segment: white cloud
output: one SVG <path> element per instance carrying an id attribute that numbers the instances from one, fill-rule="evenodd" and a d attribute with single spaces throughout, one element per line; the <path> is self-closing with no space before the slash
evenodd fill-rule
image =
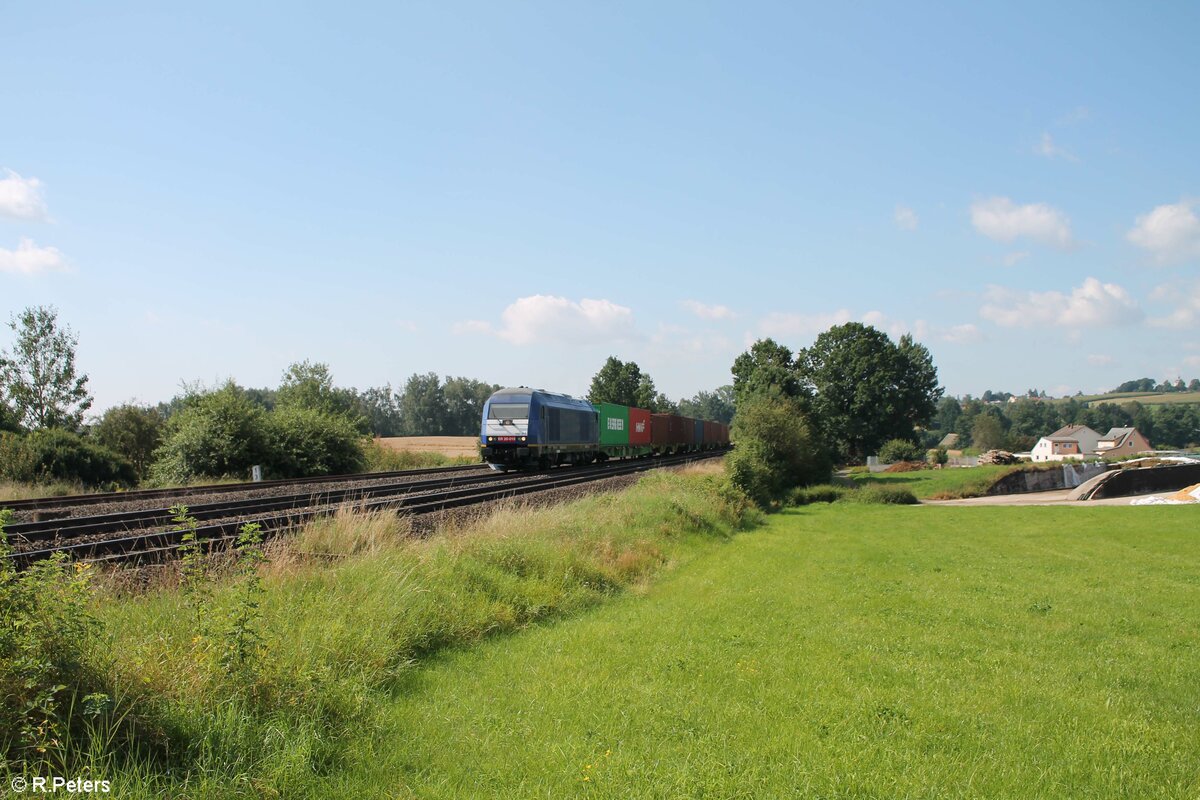
<path id="1" fill-rule="evenodd" d="M 1184 364 L 1190 367 L 1200 367 L 1200 356 L 1188 356 L 1184 358 Z"/>
<path id="2" fill-rule="evenodd" d="M 1114 362 L 1113 356 L 1101 354 L 1092 354 L 1087 356 L 1087 362 L 1089 365 L 1103 367 L 1111 366 Z"/>
<path id="3" fill-rule="evenodd" d="M 912 208 L 899 204 L 895 207 L 894 216 L 895 224 L 902 230 L 912 231 L 917 229 L 919 224 L 919 216 Z"/>
<path id="4" fill-rule="evenodd" d="M 919 343 L 931 340 L 955 344 L 975 343 L 984 337 L 976 325 L 970 323 L 945 327 L 933 325 L 922 319 L 917 319 L 911 324 L 904 320 L 892 318 L 879 310 L 870 310 L 858 317 L 858 321 L 885 332 L 895 339 L 905 334 L 911 334 Z M 758 325 L 759 336 L 769 336 L 786 341 L 814 337 L 831 327 L 855 320 L 855 315 L 845 308 L 831 313 L 806 315 L 775 312 L 768 315 Z M 747 333 L 746 344 L 752 344 L 756 337 Z"/>
<path id="5" fill-rule="evenodd" d="M 996 286 L 989 287 L 985 294 L 985 303 L 979 311 L 982 317 L 1004 327 L 1062 327 L 1066 328 L 1109 327 L 1136 323 L 1145 316 L 1137 304 L 1124 288 L 1090 277 L 1068 294 L 1055 291 L 1041 292 L 1023 292 Z"/>
<path id="6" fill-rule="evenodd" d="M 1176 204 L 1159 205 L 1147 214 L 1137 217 L 1134 228 L 1127 233 L 1127 239 L 1132 243 L 1150 252 L 1158 262 L 1166 264 L 1186 261 L 1200 256 L 1200 221 L 1193 209 L 1194 201 L 1184 200 Z"/>
<path id="7" fill-rule="evenodd" d="M 414 321 L 405 319 L 397 319 L 395 322 L 395 326 L 400 329 L 410 333 L 414 333 L 418 331 L 418 326 Z"/>
<path id="8" fill-rule="evenodd" d="M 853 320 L 854 316 L 847 309 L 841 309 L 831 313 L 805 314 L 771 312 L 759 322 L 758 329 L 761 335 L 776 338 L 791 338 L 816 335 L 835 325 L 839 325 Z"/>
<path id="9" fill-rule="evenodd" d="M 575 302 L 563 297 L 536 295 L 518 299 L 502 311 L 500 327 L 495 327 L 484 321 L 472 320 L 456 323 L 453 327 L 454 333 L 487 333 L 518 345 L 549 341 L 578 343 L 601 342 L 629 338 L 633 332 L 633 314 L 631 309 L 605 300 L 585 299 Z"/>
<path id="10" fill-rule="evenodd" d="M 980 233 L 996 241 L 1011 242 L 1019 238 L 1025 238 L 1062 248 L 1073 245 L 1069 220 L 1061 211 L 1042 203 L 1016 206 L 1010 198 L 997 196 L 974 202 L 970 208 L 972 225 Z"/>
<path id="11" fill-rule="evenodd" d="M 1189 285 L 1167 284 L 1156 287 L 1150 298 L 1175 307 L 1165 316 L 1155 317 L 1150 320 L 1151 326 L 1175 329 L 1188 329 L 1200 325 L 1200 281 Z"/>
<path id="12" fill-rule="evenodd" d="M 1005 267 L 1011 267 L 1030 256 L 1029 251 L 1019 251 L 1015 252 L 1009 253 L 1002 258 L 1002 262 Z"/>
<path id="13" fill-rule="evenodd" d="M 1090 110 L 1084 106 L 1079 106 L 1065 114 L 1056 120 L 1056 124 L 1060 126 L 1066 126 L 1080 123 L 1089 119 L 1091 115 Z"/>
<path id="14" fill-rule="evenodd" d="M 1051 134 L 1047 132 L 1043 132 L 1040 140 L 1033 148 L 1034 153 L 1050 159 L 1059 158 L 1073 162 L 1077 162 L 1079 160 L 1077 156 L 1065 149 L 1055 143 Z"/>
<path id="15" fill-rule="evenodd" d="M 22 237 L 15 250 L 0 248 L 0 272 L 18 273 L 28 275 L 52 271 L 65 271 L 67 267 L 64 255 L 55 247 L 39 247 L 30 239 Z"/>
<path id="16" fill-rule="evenodd" d="M 736 318 L 737 315 L 728 307 L 721 305 L 707 305 L 694 300 L 685 300 L 682 304 L 685 308 L 698 317 L 702 319 L 711 320 L 730 320 Z"/>
<path id="17" fill-rule="evenodd" d="M 983 340 L 983 335 L 978 326 L 972 323 L 966 323 L 964 324 L 954 325 L 941 331 L 937 338 L 944 342 L 954 344 L 968 344 L 977 342 Z"/>
<path id="18" fill-rule="evenodd" d="M 0 178 L 0 215 L 26 220 L 47 220 L 48 212 L 42 193 L 42 184 L 37 178 L 25 179 L 12 170 L 4 169 L 5 177 Z"/>

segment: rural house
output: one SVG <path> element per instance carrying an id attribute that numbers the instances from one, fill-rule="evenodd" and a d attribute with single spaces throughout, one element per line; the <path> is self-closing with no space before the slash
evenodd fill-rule
<path id="1" fill-rule="evenodd" d="M 1101 437 L 1099 433 L 1084 425 L 1069 425 L 1041 438 L 1032 449 L 1031 457 L 1034 462 L 1061 461 L 1067 459 L 1081 459 L 1096 454 Z"/>
<path id="2" fill-rule="evenodd" d="M 1122 456 L 1152 451 L 1151 445 L 1144 435 L 1135 428 L 1112 428 L 1106 435 L 1100 438 L 1097 446 L 1098 454 L 1102 456 Z"/>

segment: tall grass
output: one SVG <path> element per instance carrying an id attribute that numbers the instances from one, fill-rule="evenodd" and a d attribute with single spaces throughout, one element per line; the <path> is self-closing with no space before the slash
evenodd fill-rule
<path id="1" fill-rule="evenodd" d="M 445 466 L 470 465 L 480 463 L 480 458 L 472 456 L 449 456 L 436 452 L 401 450 L 387 447 L 374 440 L 367 440 L 363 446 L 368 472 L 394 471 Z"/>
<path id="2" fill-rule="evenodd" d="M 413 538 L 406 523 L 385 515 L 358 517 L 345 514 L 313 524 L 258 568 L 250 628 L 261 638 L 261 653 L 235 672 L 218 655 L 229 650 L 211 640 L 230 625 L 194 621 L 188 595 L 169 579 L 152 592 L 129 592 L 127 579 L 104 583 L 95 612 L 116 657 L 106 665 L 111 684 L 130 697 L 127 704 L 150 739 L 166 743 L 153 754 L 106 764 L 107 774 L 130 796 L 224 797 L 237 792 L 289 796 L 302 792 L 315 775 L 331 773 L 346 757 L 344 742 L 378 724 L 374 709 L 388 697 L 409 687 L 414 667 L 437 653 L 578 612 L 649 581 L 656 573 L 705 544 L 724 540 L 755 518 L 746 500 L 709 469 L 680 474 L 655 473 L 622 493 L 589 497 L 566 505 L 537 509 L 515 504 L 424 538 Z M 246 576 L 235 569 L 230 577 L 212 577 L 205 603 L 218 620 L 245 619 Z"/>

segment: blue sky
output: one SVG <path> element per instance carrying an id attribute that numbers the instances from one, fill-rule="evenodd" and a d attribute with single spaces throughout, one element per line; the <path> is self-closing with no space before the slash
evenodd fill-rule
<path id="1" fill-rule="evenodd" d="M 366 388 L 427 371 L 582 393 L 607 355 L 636 360 L 674 398 L 727 383 L 732 359 L 756 338 L 768 335 L 799 349 L 834 322 L 863 319 L 895 335 L 909 330 L 930 348 L 949 392 L 1100 390 L 1134 377 L 1200 377 L 1200 108 L 1195 101 L 1197 4 L 746 4 L 138 4 L 108 4 L 8 4 L 0 10 L 0 317 L 32 304 L 52 304 L 80 337 L 79 358 L 100 408 L 131 399 L 155 403 L 194 379 L 274 386 L 289 362 L 306 358 L 330 363 L 338 383 Z"/>

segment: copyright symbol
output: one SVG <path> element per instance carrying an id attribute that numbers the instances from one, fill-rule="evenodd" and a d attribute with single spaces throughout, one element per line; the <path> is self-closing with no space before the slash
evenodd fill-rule
<path id="1" fill-rule="evenodd" d="M 11 789 L 16 793 L 23 793 L 27 788 L 28 784 L 25 778 L 21 777 L 16 777 L 11 780 Z"/>

